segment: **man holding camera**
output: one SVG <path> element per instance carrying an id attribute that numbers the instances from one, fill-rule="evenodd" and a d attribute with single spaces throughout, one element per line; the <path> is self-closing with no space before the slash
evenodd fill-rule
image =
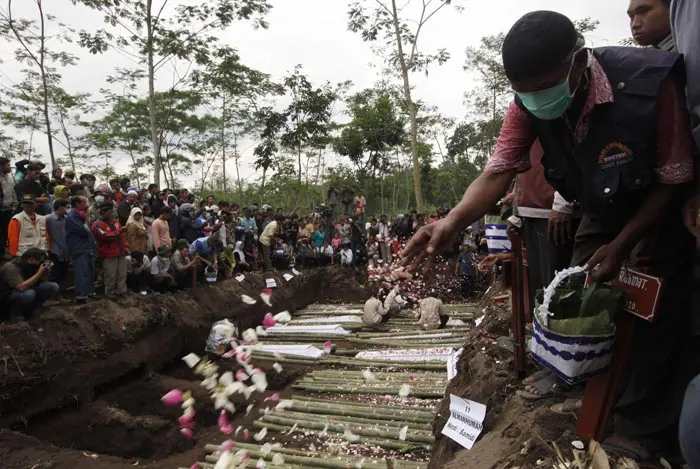
<path id="1" fill-rule="evenodd" d="M 0 268 L 0 302 L 7 307 L 7 319 L 12 322 L 23 321 L 48 300 L 57 295 L 59 291 L 59 285 L 54 282 L 49 282 L 48 278 L 52 265 L 47 259 L 46 251 L 36 248 L 29 248 L 19 257 L 7 263 Z"/>

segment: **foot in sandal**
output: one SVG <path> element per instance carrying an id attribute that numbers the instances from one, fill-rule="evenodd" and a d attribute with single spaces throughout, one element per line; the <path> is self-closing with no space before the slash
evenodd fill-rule
<path id="1" fill-rule="evenodd" d="M 518 391 L 518 395 L 523 399 L 529 401 L 534 401 L 559 396 L 569 391 L 570 387 L 552 373 L 548 374 L 526 386 L 524 390 Z"/>

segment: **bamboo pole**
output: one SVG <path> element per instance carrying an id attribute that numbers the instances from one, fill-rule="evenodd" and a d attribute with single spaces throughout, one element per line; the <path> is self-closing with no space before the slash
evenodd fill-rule
<path id="1" fill-rule="evenodd" d="M 383 395 L 398 394 L 399 389 L 366 388 L 358 389 L 349 389 L 341 387 L 304 385 L 300 384 L 294 384 L 291 388 L 314 392 L 348 394 L 376 394 Z M 416 391 L 412 390 L 410 396 L 422 398 L 440 398 L 444 397 L 444 390 L 421 390 Z"/>
<path id="2" fill-rule="evenodd" d="M 421 451 L 432 451 L 432 446 L 433 445 L 413 442 L 404 442 L 397 440 L 392 440 L 369 438 L 363 438 L 361 442 L 362 445 L 374 445 L 382 448 L 404 452 Z M 294 426 L 288 426 L 270 423 L 264 423 L 260 421 L 254 421 L 253 426 L 256 430 L 265 427 L 269 430 L 279 432 L 281 433 L 290 431 Z M 338 432 L 329 431 L 329 433 L 337 434 Z M 363 464 L 363 468 L 368 467 Z M 345 469 L 346 466 L 341 466 Z M 294 462 L 292 459 L 290 462 Z"/>
<path id="3" fill-rule="evenodd" d="M 287 410 L 283 411 L 275 411 L 268 415 L 284 417 L 297 418 L 304 420 L 311 420 L 327 422 L 333 422 L 341 424 L 381 426 L 402 428 L 403 426 L 407 426 L 411 429 L 417 431 L 424 431 L 428 432 L 432 431 L 432 425 L 425 423 L 407 422 L 399 420 L 386 420 L 355 417 L 351 417 L 336 415 L 325 415 L 302 412 L 290 411 Z"/>
<path id="4" fill-rule="evenodd" d="M 344 433 L 346 429 L 352 427 L 352 432 L 361 436 L 394 440 L 398 440 L 400 428 L 395 429 L 392 431 L 363 427 L 354 425 L 350 426 L 339 423 L 287 418 L 274 415 L 265 415 L 258 421 L 291 427 L 295 425 L 299 428 L 303 428 L 313 430 L 324 430 L 340 433 Z M 432 433 L 407 432 L 406 441 L 431 444 L 435 441 Z"/>

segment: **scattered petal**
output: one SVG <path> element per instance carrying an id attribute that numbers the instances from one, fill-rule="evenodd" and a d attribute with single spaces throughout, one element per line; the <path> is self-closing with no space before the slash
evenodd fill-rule
<path id="1" fill-rule="evenodd" d="M 363 372 L 363 378 L 367 381 L 378 381 L 374 373 L 368 369 L 365 369 Z"/>
<path id="2" fill-rule="evenodd" d="M 251 305 L 256 303 L 257 301 L 253 298 L 247 295 L 243 294 L 241 297 L 243 303 Z"/>
<path id="3" fill-rule="evenodd" d="M 175 389 L 170 391 L 161 397 L 161 401 L 168 406 L 177 406 L 183 402 L 183 392 L 177 389 Z"/>
<path id="4" fill-rule="evenodd" d="M 274 327 L 276 325 L 277 321 L 276 321 L 271 313 L 267 313 L 264 317 L 263 319 L 262 326 L 266 328 Z"/>
<path id="5" fill-rule="evenodd" d="M 188 416 L 187 415 L 183 415 L 178 418 L 178 422 L 181 428 L 190 428 L 190 429 L 194 428 L 195 424 L 194 420 Z"/>
<path id="6" fill-rule="evenodd" d="M 247 343 L 254 344 L 258 342 L 258 337 L 254 329 L 251 328 L 244 331 L 242 336 L 243 340 Z"/>
<path id="7" fill-rule="evenodd" d="M 244 369 L 238 369 L 235 375 L 236 380 L 240 382 L 246 381 L 250 377 L 246 373 Z"/>
<path id="8" fill-rule="evenodd" d="M 187 365 L 190 368 L 194 368 L 201 360 L 201 358 L 197 355 L 193 353 L 191 353 L 182 358 L 182 359 Z"/>
<path id="9" fill-rule="evenodd" d="M 193 430 L 189 428 L 181 428 L 180 431 L 180 433 L 188 439 L 192 439 L 193 437 Z"/>
<path id="10" fill-rule="evenodd" d="M 272 306 L 271 299 L 271 295 L 270 295 L 266 293 L 261 293 L 260 296 L 261 300 L 268 306 Z"/>
<path id="11" fill-rule="evenodd" d="M 264 469 L 266 468 L 266 464 L 264 460 L 265 459 L 260 458 L 257 462 L 256 465 L 256 469 Z"/>
<path id="12" fill-rule="evenodd" d="M 294 431 L 296 431 L 298 425 L 295 423 L 288 432 L 286 432 L 287 435 L 291 435 Z M 326 426 L 327 428 L 327 425 Z"/>
<path id="13" fill-rule="evenodd" d="M 267 336 L 268 334 L 264 327 L 259 325 L 259 326 L 256 327 L 255 331 L 258 336 Z"/>
<path id="14" fill-rule="evenodd" d="M 285 400 L 280 400 L 276 407 L 274 408 L 277 410 L 284 410 L 293 407 L 294 403 L 294 401 L 290 399 L 283 399 Z"/>
<path id="15" fill-rule="evenodd" d="M 325 437 L 328 435 L 328 431 L 329 425 L 330 424 L 326 423 L 323 430 L 319 433 L 319 437 Z"/>
<path id="16" fill-rule="evenodd" d="M 360 436 L 353 433 L 351 431 L 349 428 L 346 428 L 343 437 L 345 440 L 351 443 L 355 443 L 359 441 L 360 440 Z"/>
<path id="17" fill-rule="evenodd" d="M 229 425 L 228 416 L 226 411 L 222 410 L 218 417 L 217 424 L 219 428 Z"/>
<path id="18" fill-rule="evenodd" d="M 405 427 L 402 427 L 399 433 L 399 440 L 401 441 L 405 441 L 407 436 L 408 428 L 408 426 L 403 426 Z"/>
<path id="19" fill-rule="evenodd" d="M 285 461 L 283 456 L 279 453 L 277 453 L 273 455 L 272 460 L 272 464 L 275 465 L 279 466 L 283 465 Z"/>
<path id="20" fill-rule="evenodd" d="M 284 324 L 290 322 L 292 318 L 290 312 L 285 310 L 275 315 L 274 318 L 278 323 L 282 323 Z"/>
<path id="21" fill-rule="evenodd" d="M 275 362 L 272 366 L 274 370 L 278 373 L 280 373 L 283 371 L 283 367 L 279 363 Z"/>
<path id="22" fill-rule="evenodd" d="M 229 451 L 223 451 L 220 455 L 213 469 L 227 469 L 231 467 L 234 463 L 234 455 Z"/>
<path id="23" fill-rule="evenodd" d="M 324 352 L 327 356 L 328 355 L 332 352 L 333 348 L 333 343 L 329 340 L 324 343 Z"/>
<path id="24" fill-rule="evenodd" d="M 411 391 L 411 386 L 408 384 L 403 384 L 400 389 L 399 392 L 399 396 L 402 397 L 408 397 Z"/>
<path id="25" fill-rule="evenodd" d="M 272 451 L 272 446 L 270 443 L 266 443 L 262 445 L 260 449 L 260 453 L 262 456 L 266 456 L 270 454 Z"/>
<path id="26" fill-rule="evenodd" d="M 259 442 L 260 441 L 264 440 L 267 434 L 267 427 L 263 427 L 260 431 L 253 436 L 255 440 Z"/>
<path id="27" fill-rule="evenodd" d="M 253 404 L 249 404 L 246 410 L 246 411 L 245 415 L 247 416 L 251 412 L 255 405 Z"/>
<path id="28" fill-rule="evenodd" d="M 235 443 L 234 441 L 229 439 L 229 440 L 224 441 L 220 446 L 221 450 L 224 451 L 231 451 L 235 445 Z"/>
<path id="29" fill-rule="evenodd" d="M 222 357 L 223 358 L 229 359 L 234 357 L 236 354 L 236 350 L 234 347 L 223 354 Z"/>
<path id="30" fill-rule="evenodd" d="M 270 401 L 275 402 L 280 400 L 280 394 L 278 393 L 274 393 L 268 397 L 267 397 L 263 400 L 266 402 Z"/>

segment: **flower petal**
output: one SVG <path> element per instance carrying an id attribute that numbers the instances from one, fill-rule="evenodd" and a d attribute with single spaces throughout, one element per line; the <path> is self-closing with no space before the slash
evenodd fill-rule
<path id="1" fill-rule="evenodd" d="M 399 392 L 399 396 L 402 397 L 406 397 L 410 394 L 411 390 L 411 386 L 408 384 L 403 384 L 400 389 Z"/>
<path id="2" fill-rule="evenodd" d="M 256 303 L 257 301 L 253 298 L 247 295 L 244 294 L 240 296 L 243 303 L 251 305 Z"/>
<path id="3" fill-rule="evenodd" d="M 187 365 L 189 368 L 193 368 L 200 362 L 201 358 L 197 355 L 193 353 L 191 353 L 182 358 L 182 359 Z"/>
<path id="4" fill-rule="evenodd" d="M 253 436 L 255 440 L 259 442 L 260 441 L 264 440 L 267 434 L 267 427 L 263 427 L 260 431 Z"/>
<path id="5" fill-rule="evenodd" d="M 183 392 L 177 389 L 173 389 L 161 397 L 161 401 L 168 406 L 177 406 L 183 402 Z"/>
<path id="6" fill-rule="evenodd" d="M 403 426 L 405 427 L 402 427 L 399 433 L 399 440 L 401 441 L 405 441 L 407 436 L 408 428 L 408 426 Z"/>

